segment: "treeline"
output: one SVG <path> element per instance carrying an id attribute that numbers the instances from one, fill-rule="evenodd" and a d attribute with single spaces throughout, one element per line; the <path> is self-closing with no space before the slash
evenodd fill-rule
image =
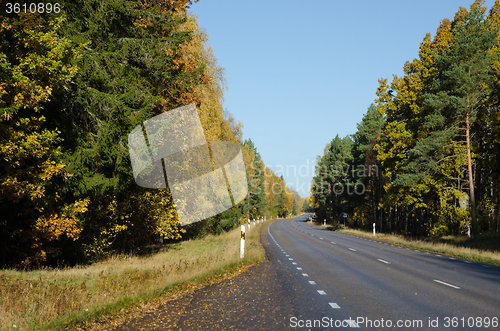
<path id="1" fill-rule="evenodd" d="M 300 196 L 295 190 L 288 188 L 282 176 L 279 176 L 270 169 L 265 166 L 256 148 L 251 140 L 248 140 L 243 143 L 243 154 L 247 172 L 249 191 L 247 198 L 242 203 L 241 209 L 242 219 L 254 219 L 264 217 L 268 218 L 284 217 L 288 215 L 296 215 L 302 212 L 304 200 Z"/>
<path id="2" fill-rule="evenodd" d="M 327 147 L 323 156 L 318 158 L 317 172 L 312 185 L 312 203 L 319 217 L 340 220 L 341 212 L 348 212 L 348 222 L 369 229 L 376 222 L 377 230 L 402 233 L 415 236 L 494 232 L 500 231 L 500 202 L 498 198 L 500 178 L 500 86 L 498 80 L 500 76 L 500 51 L 498 44 L 500 37 L 500 4 L 498 0 L 489 11 L 477 0 L 467 9 L 460 7 L 453 20 L 443 19 L 433 39 L 428 33 L 420 46 L 419 57 L 405 63 L 403 77 L 395 76 L 390 84 L 387 79 L 379 80 L 376 105 L 371 105 L 354 135 L 343 138 L 336 137 Z M 346 188 L 341 194 L 340 187 Z"/>
<path id="3" fill-rule="evenodd" d="M 258 189 L 274 181 L 286 186 L 281 178 L 263 175 L 268 172 L 251 142 L 242 142 L 241 124 L 223 109 L 225 82 L 224 70 L 219 66 L 205 31 L 200 28 L 195 17 L 186 13 L 193 1 L 179 0 L 157 0 L 145 2 L 122 0 L 94 0 L 90 1 L 59 1 L 61 10 L 57 13 L 0 13 L 0 266 L 5 267 L 32 268 L 47 265 L 62 265 L 88 262 L 112 253 L 138 251 L 154 242 L 155 238 L 177 239 L 217 232 L 234 225 L 243 214 L 255 217 L 290 213 L 294 206 L 294 195 L 283 189 L 283 195 L 266 195 Z M 218 216 L 181 228 L 169 190 L 144 189 L 135 184 L 128 152 L 127 136 L 136 126 L 155 115 L 195 102 L 208 141 L 226 140 L 240 143 L 243 148 L 247 169 L 253 170 L 248 176 L 250 192 L 245 202 Z"/>

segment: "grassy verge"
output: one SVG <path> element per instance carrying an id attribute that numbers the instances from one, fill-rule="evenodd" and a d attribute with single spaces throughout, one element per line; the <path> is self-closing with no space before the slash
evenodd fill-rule
<path id="1" fill-rule="evenodd" d="M 367 237 L 374 240 L 378 240 L 397 245 L 424 250 L 441 254 L 473 260 L 480 262 L 492 264 L 500 266 L 500 235 L 484 234 L 476 237 L 458 236 L 449 236 L 438 238 L 427 238 L 424 240 L 412 240 L 399 235 L 385 234 L 377 233 L 374 237 L 372 232 L 363 231 L 349 228 L 343 229 L 335 229 L 330 226 L 321 226 L 321 228 L 327 228 L 331 230 L 363 237 Z"/>
<path id="2" fill-rule="evenodd" d="M 115 257 L 103 262 L 89 266 L 55 270 L 42 270 L 26 272 L 13 270 L 0 270 L 0 330 L 38 330 L 85 329 L 133 307 L 141 306 L 148 302 L 165 299 L 239 273 L 248 266 L 265 260 L 265 252 L 260 242 L 260 231 L 262 223 L 246 231 L 245 259 L 240 260 L 240 229 L 238 228 L 219 236 L 210 236 L 197 240 L 191 240 L 170 246 L 166 251 L 146 257 Z"/>

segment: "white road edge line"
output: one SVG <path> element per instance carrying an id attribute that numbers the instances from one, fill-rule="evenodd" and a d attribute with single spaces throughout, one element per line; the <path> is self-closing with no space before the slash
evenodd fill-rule
<path id="1" fill-rule="evenodd" d="M 456 289 L 460 289 L 460 287 L 454 285 L 438 280 L 434 280 L 435 282 L 451 287 Z"/>
<path id="2" fill-rule="evenodd" d="M 351 248 L 349 248 L 349 250 L 353 251 L 357 251 L 355 249 Z"/>
<path id="3" fill-rule="evenodd" d="M 380 259 L 377 260 L 379 261 L 386 264 L 392 264 L 390 262 Z"/>

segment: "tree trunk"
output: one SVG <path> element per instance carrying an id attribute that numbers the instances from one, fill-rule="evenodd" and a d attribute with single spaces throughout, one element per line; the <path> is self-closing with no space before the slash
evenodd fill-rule
<path id="1" fill-rule="evenodd" d="M 470 199 L 471 213 L 472 231 L 474 235 L 478 234 L 476 214 L 476 205 L 474 191 L 474 186 L 472 166 L 471 155 L 470 133 L 470 129 L 469 118 L 470 117 L 469 110 L 467 110 L 466 119 L 466 138 L 467 160 L 468 169 L 469 185 Z M 467 105 L 469 102 L 468 97 L 467 99 Z"/>
<path id="2" fill-rule="evenodd" d="M 392 229 L 392 207 L 390 207 L 388 221 L 388 232 L 391 233 Z"/>
<path id="3" fill-rule="evenodd" d="M 373 176 L 370 180 L 370 188 L 371 188 L 370 192 L 371 196 L 372 222 L 370 222 L 369 227 L 369 228 L 371 227 L 371 223 L 375 223 L 376 222 L 376 218 L 375 195 L 375 191 L 374 178 Z"/>
<path id="4" fill-rule="evenodd" d="M 499 189 L 499 184 L 497 181 L 496 186 L 496 187 L 494 195 L 495 196 L 494 201 L 495 201 L 494 206 L 495 206 L 494 213 L 494 227 L 495 227 L 494 231 L 497 232 L 499 231 L 500 215 L 500 206 L 498 197 Z"/>
<path id="5" fill-rule="evenodd" d="M 379 205 L 382 198 L 382 170 L 380 166 L 379 179 Z M 383 208 L 381 208 L 380 211 L 380 233 L 384 232 L 383 231 Z"/>
<path id="6" fill-rule="evenodd" d="M 407 230 L 408 218 L 408 206 L 405 206 L 404 224 L 404 226 L 405 235 L 407 235 L 408 229 Z"/>
<path id="7" fill-rule="evenodd" d="M 430 211 L 428 206 L 427 205 L 426 212 L 426 226 L 427 224 L 426 230 L 424 234 L 424 236 L 428 236 L 432 227 L 430 217 Z"/>

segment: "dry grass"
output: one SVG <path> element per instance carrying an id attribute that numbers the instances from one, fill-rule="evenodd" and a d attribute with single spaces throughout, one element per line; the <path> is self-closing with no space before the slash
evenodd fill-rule
<path id="1" fill-rule="evenodd" d="M 198 240 L 192 240 L 173 245 L 167 251 L 146 257 L 121 256 L 112 258 L 107 261 L 84 267 L 78 267 L 59 270 L 43 270 L 26 272 L 13 270 L 0 270 L 0 330 L 62 329 L 66 326 L 72 329 L 79 323 L 96 319 L 113 311 L 138 305 L 141 301 L 167 295 L 183 284 L 188 283 L 203 283 L 215 277 L 222 277 L 227 273 L 236 270 L 244 265 L 249 265 L 264 260 L 265 256 L 264 250 L 260 243 L 260 225 L 251 228 L 246 235 L 245 259 L 240 260 L 240 232 L 239 228 L 218 236 L 211 236 Z"/>
<path id="2" fill-rule="evenodd" d="M 484 249 L 480 249 L 471 247 L 466 247 L 468 239 L 461 237 L 453 237 L 449 236 L 445 238 L 448 242 L 439 242 L 440 239 L 430 240 L 410 240 L 400 235 L 384 234 L 377 233 L 374 238 L 372 232 L 363 231 L 355 229 L 341 229 L 337 231 L 358 236 L 366 237 L 387 242 L 393 244 L 420 249 L 447 255 L 452 256 L 469 259 L 491 264 L 500 265 L 500 252 L 494 247 L 488 247 L 488 245 L 482 245 Z"/>

